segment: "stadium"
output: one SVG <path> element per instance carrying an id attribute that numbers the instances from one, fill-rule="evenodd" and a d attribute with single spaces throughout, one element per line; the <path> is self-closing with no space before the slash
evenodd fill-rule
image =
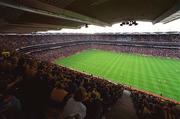
<path id="1" fill-rule="evenodd" d="M 180 119 L 180 33 L 175 31 L 171 32 L 119 32 L 115 33 L 109 32 L 93 33 L 49 33 L 48 30 L 60 30 L 65 28 L 72 29 L 79 29 L 83 26 L 85 30 L 92 25 L 101 26 L 105 29 L 117 23 L 120 28 L 126 27 L 131 28 L 139 25 L 137 21 L 148 21 L 154 24 L 160 23 L 167 24 L 180 18 L 180 0 L 153 0 L 149 1 L 141 0 L 134 1 L 128 0 L 89 0 L 85 1 L 81 0 L 20 0 L 0 0 L 0 11 L 1 15 L 0 24 L 0 100 L 0 119 Z"/>

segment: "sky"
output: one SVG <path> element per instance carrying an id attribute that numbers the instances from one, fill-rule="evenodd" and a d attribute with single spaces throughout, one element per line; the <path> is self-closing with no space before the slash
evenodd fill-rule
<path id="1" fill-rule="evenodd" d="M 88 25 L 88 28 L 82 27 L 79 29 L 64 29 L 53 31 L 54 30 L 48 31 L 46 32 L 51 33 L 93 33 L 91 34 L 96 33 L 115 33 L 132 32 L 168 32 L 179 31 L 180 33 L 180 19 L 176 20 L 166 24 L 159 23 L 154 25 L 150 22 L 147 22 L 137 21 L 138 25 L 136 26 L 131 26 L 123 25 L 125 26 L 120 26 L 120 23 L 115 24 L 110 27 L 101 27 L 93 25 Z"/>

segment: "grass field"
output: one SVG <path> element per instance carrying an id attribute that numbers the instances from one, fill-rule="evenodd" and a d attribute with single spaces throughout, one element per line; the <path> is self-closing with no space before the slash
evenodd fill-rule
<path id="1" fill-rule="evenodd" d="M 72 68 L 79 71 L 83 71 L 87 73 L 92 74 L 96 76 L 102 77 L 108 80 L 110 80 L 117 83 L 124 84 L 140 89 L 152 92 L 157 94 L 161 94 L 165 97 L 167 97 L 175 100 L 180 101 L 180 60 L 163 58 L 158 57 L 146 56 L 137 55 L 121 53 L 110 52 L 98 50 L 93 49 L 93 50 L 84 51 L 80 53 L 73 55 L 63 59 L 58 59 L 54 62 L 57 64 L 60 64 L 67 67 Z"/>

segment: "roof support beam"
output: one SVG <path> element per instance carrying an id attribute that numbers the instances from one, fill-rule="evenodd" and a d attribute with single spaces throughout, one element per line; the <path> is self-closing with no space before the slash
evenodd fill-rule
<path id="1" fill-rule="evenodd" d="M 32 28 L 46 28 L 51 30 L 52 29 L 58 29 L 67 28 L 74 29 L 78 27 L 63 26 L 61 25 L 52 25 L 46 24 L 32 23 L 25 23 L 21 24 L 17 23 L 2 23 L 4 24 L 0 24 L 0 26 L 11 26 L 18 27 L 29 28 L 27 27 Z"/>
<path id="2" fill-rule="evenodd" d="M 6 29 L 1 30 L 3 31 L 0 30 L 0 33 L 4 34 L 5 33 L 19 33 L 23 34 L 26 33 L 30 33 L 40 31 L 46 31 L 49 29 L 45 28 L 36 28 L 22 27 L 14 27 L 16 28 L 8 26 L 7 25 Z M 7 29 L 7 27 L 8 27 L 8 28 Z"/>
<path id="3" fill-rule="evenodd" d="M 20 5 L 12 3 L 4 2 L 5 1 L 0 1 L 0 6 L 2 6 L 11 8 L 21 10 L 27 12 L 43 15 L 50 17 L 62 19 L 68 20 L 81 23 L 88 24 L 92 24 L 102 26 L 110 26 L 110 24 L 106 23 L 90 17 L 86 16 L 73 12 L 64 9 L 58 8 L 58 11 L 57 12 L 53 12 L 46 10 L 39 9 L 30 7 L 28 6 Z"/>
<path id="4" fill-rule="evenodd" d="M 180 10 L 180 0 L 176 0 L 178 1 L 172 6 L 174 7 L 172 7 L 168 10 L 162 14 L 153 21 L 153 24 L 159 23 L 160 22 L 167 23 L 177 19 L 178 18 L 174 18 L 170 20 L 167 20 L 167 22 L 165 22 L 166 20 L 165 19 L 169 17 Z"/>
<path id="5" fill-rule="evenodd" d="M 3 26 L 19 27 L 28 28 L 28 27 L 31 28 L 46 28 L 50 30 L 53 29 L 57 29 L 58 30 L 64 28 L 66 28 L 75 29 L 79 27 L 69 26 L 56 24 L 56 25 L 49 24 L 37 22 L 29 22 L 23 21 L 22 23 L 14 22 L 8 22 L 3 19 L 0 19 L 0 26 L 4 27 Z"/>

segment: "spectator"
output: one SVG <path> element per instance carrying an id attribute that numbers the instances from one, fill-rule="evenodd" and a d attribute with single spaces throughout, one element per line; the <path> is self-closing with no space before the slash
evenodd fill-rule
<path id="1" fill-rule="evenodd" d="M 63 111 L 63 115 L 65 119 L 74 119 L 72 118 L 79 119 L 84 119 L 86 116 L 86 106 L 81 102 L 84 100 L 85 96 L 85 89 L 81 88 L 79 89 L 78 89 L 72 97 L 68 100 L 66 105 L 65 106 Z"/>
<path id="2" fill-rule="evenodd" d="M 7 94 L 7 83 L 5 81 L 1 80 L 0 83 L 0 116 L 1 118 L 10 119 L 22 119 L 21 104 L 20 102 L 15 96 Z"/>

